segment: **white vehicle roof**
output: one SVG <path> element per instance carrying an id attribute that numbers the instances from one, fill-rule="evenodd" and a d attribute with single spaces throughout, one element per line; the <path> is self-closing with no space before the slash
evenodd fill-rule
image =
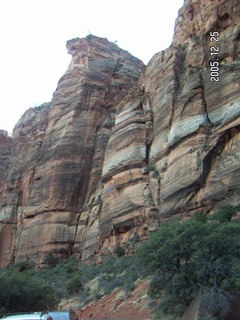
<path id="1" fill-rule="evenodd" d="M 51 311 L 50 310 L 49 315 L 52 316 L 53 320 L 70 320 L 70 315 L 68 311 Z"/>
<path id="2" fill-rule="evenodd" d="M 36 313 L 16 314 L 12 315 L 8 315 L 0 319 L 3 320 L 46 320 L 51 317 L 50 316 L 50 315 L 46 313 L 46 314 L 39 313 L 35 312 Z"/>

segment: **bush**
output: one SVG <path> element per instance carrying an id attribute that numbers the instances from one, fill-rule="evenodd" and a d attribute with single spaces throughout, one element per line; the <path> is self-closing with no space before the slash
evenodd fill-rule
<path id="1" fill-rule="evenodd" d="M 34 268 L 35 267 L 35 263 L 32 261 L 22 261 L 24 262 L 19 262 L 14 265 L 14 267 L 18 272 L 22 272 L 26 270 L 30 270 Z"/>
<path id="2" fill-rule="evenodd" d="M 47 255 L 46 255 L 43 262 L 45 263 L 43 264 L 47 264 L 48 267 L 55 267 L 58 263 L 58 259 L 56 257 L 55 258 L 53 254 L 49 254 Z"/>
<path id="3" fill-rule="evenodd" d="M 156 319 L 172 319 L 177 320 L 203 287 L 203 303 L 205 300 L 206 320 L 210 316 L 221 317 L 229 311 L 228 292 L 240 291 L 240 222 L 236 219 L 231 221 L 237 210 L 229 205 L 220 208 L 211 218 L 200 212 L 196 212 L 193 217 L 182 222 L 166 223 L 156 232 L 152 233 L 148 241 L 140 244 L 135 248 L 136 243 L 140 240 L 136 233 L 129 243 L 134 246 L 135 254 L 125 257 L 125 248 L 117 245 L 112 256 L 108 256 L 103 259 L 102 264 L 81 264 L 80 269 L 75 258 L 71 258 L 54 265 L 51 254 L 47 259 L 51 266 L 37 271 L 33 270 L 31 263 L 19 263 L 4 269 L 0 270 L 0 313 L 53 309 L 57 303 L 57 299 L 67 295 L 78 294 L 81 306 L 85 303 L 96 299 L 100 295 L 110 293 L 116 288 L 121 288 L 128 292 L 134 288 L 137 280 L 152 277 L 149 288 L 149 295 L 152 300 L 153 309 Z"/>
<path id="4" fill-rule="evenodd" d="M 214 288 L 205 288 L 205 290 L 203 290 L 202 300 L 201 301 L 202 307 L 203 313 L 203 317 L 204 315 L 207 319 L 207 316 L 212 315 L 212 319 L 221 319 L 228 314 L 231 310 L 230 302 L 230 298 L 225 291 L 220 288 L 216 288 L 212 287 Z M 215 318 L 214 317 L 215 314 Z"/>
<path id="5" fill-rule="evenodd" d="M 2 317 L 7 313 L 5 307 L 1 305 L 0 306 L 0 317 Z"/>
<path id="6" fill-rule="evenodd" d="M 159 172 L 156 170 L 154 170 L 152 174 L 152 177 L 156 179 L 160 178 L 159 177 Z"/>
<path id="7" fill-rule="evenodd" d="M 201 40 L 201 36 L 200 36 L 196 34 L 194 34 L 192 38 L 195 43 L 198 44 L 199 44 Z"/>
<path id="8" fill-rule="evenodd" d="M 79 292 L 83 287 L 82 282 L 80 276 L 76 276 L 66 282 L 65 286 L 69 294 L 75 294 L 79 293 Z"/>
<path id="9" fill-rule="evenodd" d="M 117 256 L 118 257 L 124 256 L 125 254 L 125 250 L 122 246 L 118 245 L 115 249 L 114 252 Z"/>
<path id="10" fill-rule="evenodd" d="M 138 244 L 140 240 L 140 236 L 136 233 L 135 233 L 132 238 L 128 241 L 128 245 L 129 245 L 133 248 L 135 248 L 137 244 Z"/>
<path id="11" fill-rule="evenodd" d="M 139 274 L 136 271 L 136 266 L 133 267 L 129 269 L 125 270 L 125 274 L 123 276 L 123 285 L 122 287 L 125 292 L 129 292 L 133 290 L 135 287 L 135 283 L 138 278 L 139 278 Z"/>
<path id="12" fill-rule="evenodd" d="M 155 313 L 159 320 L 166 316 L 175 319 L 183 314 L 184 309 L 191 303 L 201 287 L 208 288 L 209 290 L 216 289 L 215 302 L 223 299 L 223 293 L 226 294 L 231 291 L 237 291 L 239 288 L 240 242 L 240 223 L 236 222 L 206 222 L 197 215 L 187 221 L 165 224 L 154 234 L 150 237 L 149 241 L 142 244 L 136 251 L 138 261 L 137 265 L 142 267 L 142 277 L 147 277 L 150 273 L 153 277 L 149 289 L 149 296 L 156 301 Z M 219 307 L 219 303 L 215 303 L 215 311 L 222 315 L 227 311 L 227 303 L 224 310 Z M 221 297 L 216 298 L 221 291 Z"/>
<path id="13" fill-rule="evenodd" d="M 82 263 L 81 268 L 80 268 L 82 276 L 82 280 L 83 284 L 85 284 L 96 277 L 97 277 L 100 272 L 100 267 L 93 264 L 88 264 Z"/>
<path id="14" fill-rule="evenodd" d="M 207 215 L 202 213 L 201 211 L 198 211 L 194 213 L 192 217 L 192 219 L 194 219 L 198 221 L 203 223 L 207 222 Z"/>
<path id="15" fill-rule="evenodd" d="M 3 272 L 0 277 L 0 306 L 4 307 L 5 311 L 9 313 L 16 312 L 20 312 L 33 311 L 53 309 L 57 307 L 57 301 L 54 290 L 50 285 L 37 279 L 33 276 L 27 273 Z"/>
<path id="16" fill-rule="evenodd" d="M 216 214 L 212 215 L 210 218 L 214 220 L 216 220 L 220 222 L 226 222 L 231 221 L 231 220 L 235 214 L 236 215 L 238 211 L 236 208 L 231 205 L 223 205 L 225 206 L 221 206 L 219 210 L 218 210 Z"/>
<path id="17" fill-rule="evenodd" d="M 155 170 L 153 166 L 151 165 L 147 165 L 145 169 L 146 172 L 150 172 Z"/>
<path id="18" fill-rule="evenodd" d="M 122 287 L 123 283 L 123 281 L 121 277 L 117 277 L 105 278 L 103 277 L 99 282 L 99 289 L 101 289 L 104 295 L 108 294 L 112 292 L 117 288 Z"/>

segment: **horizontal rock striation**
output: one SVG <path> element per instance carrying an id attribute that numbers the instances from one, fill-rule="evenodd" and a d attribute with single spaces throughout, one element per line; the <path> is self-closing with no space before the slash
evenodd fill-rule
<path id="1" fill-rule="evenodd" d="M 4 265 L 12 261 L 33 259 L 41 266 L 44 262 L 44 258 L 49 252 L 60 258 L 74 254 L 84 260 L 92 259 L 96 254 L 104 255 L 118 244 L 125 246 L 127 252 L 131 252 L 130 242 L 137 236 L 143 240 L 163 222 L 172 219 L 180 219 L 188 216 L 198 209 L 206 213 L 212 212 L 217 205 L 231 202 L 239 206 L 239 196 L 235 193 L 239 186 L 240 122 L 240 26 L 239 21 L 240 1 L 232 0 L 215 2 L 188 0 L 184 4 L 176 21 L 173 43 L 169 48 L 154 55 L 147 67 L 115 44 L 94 36 L 68 41 L 67 47 L 72 59 L 68 69 L 59 82 L 51 103 L 27 111 L 16 125 L 12 139 L 0 132 L 0 238 L 0 264 Z M 220 81 L 210 81 L 210 61 L 214 61 L 209 48 L 218 45 L 220 49 L 217 54 Z M 211 41 L 210 32 L 219 32 L 219 41 Z"/>
<path id="2" fill-rule="evenodd" d="M 237 1 L 219 1 L 218 4 L 206 1 L 185 1 L 176 22 L 174 39 L 170 48 L 155 55 L 142 75 L 137 89 L 132 90 L 118 105 L 115 123 L 106 150 L 102 175 L 103 187 L 101 212 L 89 230 L 83 253 L 85 258 L 95 251 L 90 248 L 97 248 L 104 252 L 120 243 L 126 247 L 136 233 L 144 240 L 148 232 L 156 230 L 161 222 L 171 219 L 178 219 L 190 215 L 196 210 L 211 212 L 216 206 L 229 201 L 239 206 L 239 198 L 235 192 L 239 185 L 240 178 L 239 173 L 239 120 L 240 109 L 239 100 L 240 70 L 239 28 L 238 17 L 240 7 Z M 220 71 L 220 82 L 210 82 L 210 47 L 217 44 L 210 39 L 210 32 L 218 32 L 220 50 L 217 57 Z"/>
<path id="3" fill-rule="evenodd" d="M 14 224 L 16 240 L 5 238 L 4 242 L 12 243 L 11 255 L 15 261 L 33 259 L 39 264 L 43 263 L 45 255 L 50 252 L 65 257 L 71 254 L 75 243 L 78 224 L 83 219 L 85 207 L 89 199 L 101 186 L 101 176 L 102 166 L 105 150 L 114 122 L 114 117 L 117 103 L 125 96 L 130 87 L 134 85 L 144 67 L 142 62 L 106 39 L 89 36 L 84 39 L 74 39 L 67 42 L 67 49 L 72 56 L 72 60 L 66 72 L 60 80 L 51 102 L 26 112 L 15 127 L 12 142 L 12 151 L 11 160 L 5 181 L 5 189 L 1 194 L 0 203 L 1 209 L 0 213 L 1 223 L 10 223 Z M 5 264 L 7 259 L 1 259 L 1 265 Z"/>
<path id="4" fill-rule="evenodd" d="M 239 147 L 239 116 L 240 112 L 239 97 L 240 70 L 239 53 L 239 25 L 237 18 L 240 8 L 240 4 L 236 1 L 219 1 L 217 5 L 213 2 L 203 1 L 185 1 L 184 5 L 176 22 L 176 28 L 172 46 L 167 50 L 156 55 L 149 65 L 143 78 L 145 90 L 151 97 L 152 107 L 154 114 L 154 138 L 150 149 L 149 160 L 156 168 L 161 178 L 159 215 L 163 217 L 186 211 L 204 208 L 207 212 L 214 206 L 216 201 L 226 198 L 227 194 L 234 197 L 234 190 L 239 186 L 239 163 L 238 159 Z M 210 53 L 210 47 L 219 45 L 220 50 L 217 56 L 220 72 L 220 82 L 210 82 L 210 63 L 213 59 Z M 209 32 L 219 32 L 219 42 L 211 41 Z"/>

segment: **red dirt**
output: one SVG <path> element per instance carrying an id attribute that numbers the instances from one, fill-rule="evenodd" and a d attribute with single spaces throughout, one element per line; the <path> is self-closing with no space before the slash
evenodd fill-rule
<path id="1" fill-rule="evenodd" d="M 146 294 L 148 287 L 148 282 L 145 281 L 138 284 L 136 288 L 129 294 L 124 294 L 120 289 L 110 294 L 105 296 L 98 300 L 83 307 L 79 310 L 74 309 L 78 312 L 80 319 L 113 319 L 136 320 L 143 320 L 150 319 L 150 309 L 148 305 L 149 300 Z"/>

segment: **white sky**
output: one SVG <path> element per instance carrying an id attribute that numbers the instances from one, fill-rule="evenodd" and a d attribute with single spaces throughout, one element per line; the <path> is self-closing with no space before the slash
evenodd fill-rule
<path id="1" fill-rule="evenodd" d="M 77 37 L 84 37 L 90 33 L 94 35 L 107 38 L 111 41 L 116 41 L 119 46 L 147 63 L 154 54 L 166 48 L 171 44 L 175 21 L 179 9 L 183 4 L 184 0 L 70 0 L 0 0 L 0 125 L 0 129 L 6 130 L 10 133 L 24 111 L 29 108 L 51 100 L 52 94 L 56 88 L 58 80 L 66 70 L 71 58 L 67 53 L 65 45 L 67 40 Z"/>

